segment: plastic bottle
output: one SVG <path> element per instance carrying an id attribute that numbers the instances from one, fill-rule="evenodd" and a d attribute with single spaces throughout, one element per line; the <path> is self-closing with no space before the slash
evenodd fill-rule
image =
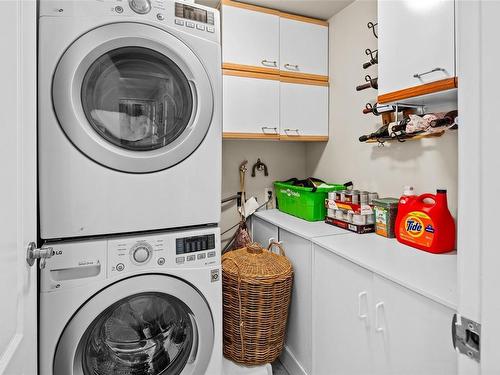
<path id="1" fill-rule="evenodd" d="M 449 211 L 447 203 L 447 194 L 446 190 L 437 190 L 437 195 L 425 194 L 418 196 L 404 196 L 400 198 L 396 223 L 396 236 L 399 242 L 432 253 L 443 253 L 451 251 L 455 249 L 455 241 L 456 237 L 455 222 Z"/>

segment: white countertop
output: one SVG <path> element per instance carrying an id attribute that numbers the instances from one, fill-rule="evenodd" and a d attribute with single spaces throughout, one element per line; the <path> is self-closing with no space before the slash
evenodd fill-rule
<path id="1" fill-rule="evenodd" d="M 330 225 L 323 222 L 308 222 L 281 212 L 277 210 L 258 211 L 255 216 L 299 236 L 310 240 L 315 244 L 324 248 L 360 266 L 453 309 L 457 308 L 457 256 L 456 252 L 444 254 L 432 254 L 401 244 L 395 239 L 389 239 L 373 234 L 356 234 Z"/>
<path id="2" fill-rule="evenodd" d="M 322 221 L 310 222 L 284 213 L 276 209 L 272 209 L 270 210 L 264 210 L 256 212 L 254 215 L 259 218 L 277 226 L 283 229 L 306 239 L 311 239 L 316 237 L 351 234 L 348 231 L 328 224 Z"/>

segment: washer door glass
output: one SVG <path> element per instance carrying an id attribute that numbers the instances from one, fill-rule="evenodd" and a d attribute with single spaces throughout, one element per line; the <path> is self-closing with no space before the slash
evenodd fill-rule
<path id="1" fill-rule="evenodd" d="M 88 328 L 83 338 L 83 370 L 85 375 L 103 375 L 112 373 L 137 375 L 180 374 L 188 359 L 196 339 L 197 334 L 190 309 L 181 301 L 175 297 L 158 293 L 143 293 L 126 298 L 115 303 L 100 314 Z"/>
<path id="2" fill-rule="evenodd" d="M 96 163 L 118 171 L 132 173 L 150 173 L 173 167 L 193 154 L 205 138 L 213 122 L 215 93 L 210 77 L 200 58 L 211 61 L 218 57 L 217 45 L 204 46 L 200 57 L 183 41 L 166 30 L 142 24 L 125 22 L 105 25 L 89 31 L 73 42 L 60 58 L 54 73 L 52 85 L 52 96 L 54 112 L 62 130 L 72 145 Z"/>
<path id="3" fill-rule="evenodd" d="M 97 59 L 89 68 L 82 83 L 82 104 L 87 119 L 93 128 L 108 141 L 117 146 L 136 151 L 157 149 L 172 143 L 185 130 L 191 117 L 193 106 L 192 92 L 187 78 L 175 63 L 166 56 L 147 48 L 137 47 L 126 47 L 109 51 Z"/>
<path id="4" fill-rule="evenodd" d="M 206 373 L 213 352 L 215 333 L 212 311 L 203 295 L 190 284 L 175 277 L 156 274 L 145 274 L 120 280 L 104 288 L 84 303 L 75 313 L 66 325 L 59 339 L 53 361 L 53 375 L 180 375 L 193 375 Z M 204 275 L 210 270 L 203 270 Z"/>

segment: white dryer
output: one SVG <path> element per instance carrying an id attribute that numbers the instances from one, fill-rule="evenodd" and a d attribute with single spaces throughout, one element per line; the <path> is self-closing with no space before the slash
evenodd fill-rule
<path id="1" fill-rule="evenodd" d="M 221 71 L 219 17 L 218 10 L 181 1 L 161 0 L 91 0 L 40 0 L 39 37 L 39 131 L 39 188 L 41 237 L 45 239 L 64 238 L 193 226 L 219 222 L 221 181 Z"/>
<path id="2" fill-rule="evenodd" d="M 222 370 L 222 294 L 220 276 L 220 235 L 217 227 L 188 231 L 150 234 L 139 237 L 119 237 L 71 242 L 58 241 L 44 244 L 45 248 L 52 247 L 53 254 L 40 274 L 40 332 L 39 343 L 40 375 L 103 375 L 118 374 L 141 375 L 220 375 Z"/>

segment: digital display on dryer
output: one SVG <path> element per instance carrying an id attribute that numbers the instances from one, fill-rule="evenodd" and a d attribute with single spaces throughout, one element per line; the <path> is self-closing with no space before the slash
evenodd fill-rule
<path id="1" fill-rule="evenodd" d="M 209 235 L 195 236 L 176 239 L 176 255 L 184 254 L 215 249 L 215 237 L 214 233 Z"/>
<path id="2" fill-rule="evenodd" d="M 213 12 L 209 12 L 205 10 L 185 4 L 177 3 L 175 5 L 175 16 L 178 17 L 194 21 L 214 25 L 214 17 Z"/>

